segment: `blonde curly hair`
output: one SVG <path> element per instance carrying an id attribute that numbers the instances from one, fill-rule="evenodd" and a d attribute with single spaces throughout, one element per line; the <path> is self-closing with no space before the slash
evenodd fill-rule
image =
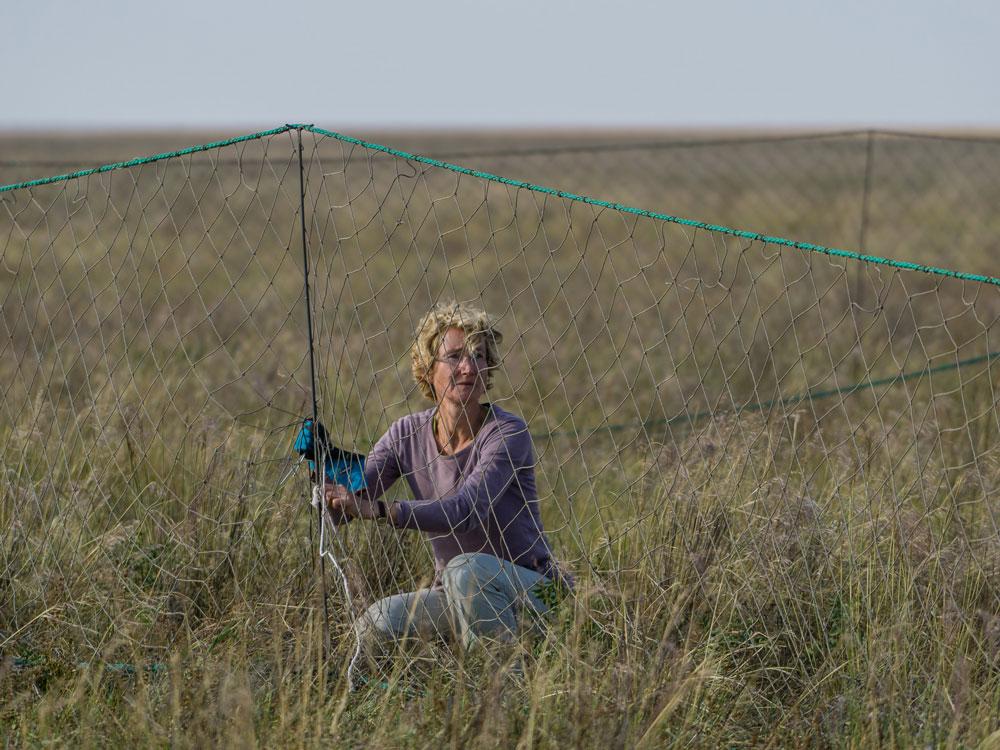
<path id="1" fill-rule="evenodd" d="M 481 344 L 485 346 L 487 364 L 488 368 L 484 376 L 486 390 L 492 387 L 493 370 L 500 362 L 499 349 L 503 336 L 496 326 L 497 318 L 478 308 L 464 303 L 446 302 L 437 304 L 422 317 L 416 329 L 415 340 L 411 348 L 412 374 L 422 394 L 430 400 L 436 400 L 431 381 L 431 374 L 444 333 L 451 328 L 460 328 L 466 333 L 467 345 L 477 346 Z"/>

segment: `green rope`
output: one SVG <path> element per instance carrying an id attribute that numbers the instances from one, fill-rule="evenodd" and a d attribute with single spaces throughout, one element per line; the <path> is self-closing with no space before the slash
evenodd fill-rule
<path id="1" fill-rule="evenodd" d="M 685 422 L 691 425 L 704 419 L 724 414 L 736 414 L 751 413 L 768 410 L 774 406 L 785 406 L 807 401 L 819 400 L 837 395 L 849 395 L 883 385 L 893 385 L 902 383 L 924 375 L 929 375 L 989 361 L 1000 357 L 1000 350 L 983 355 L 933 367 L 926 367 L 897 375 L 862 381 L 846 386 L 829 389 L 808 390 L 791 396 L 733 407 L 699 411 L 693 414 L 683 414 L 668 418 L 596 426 L 583 438 L 584 440 L 599 432 L 618 432 L 629 429 L 645 429 L 659 427 L 671 427 Z M 579 430 L 560 430 L 546 433 L 532 433 L 533 439 L 543 440 L 561 436 L 579 436 Z"/>
<path id="2" fill-rule="evenodd" d="M 210 150 L 275 135 L 292 130 L 302 130 L 374 151 L 485 180 L 628 214 L 649 218 L 744 239 L 909 271 L 914 271 L 962 280 L 1000 286 L 1000 279 L 980 274 L 973 274 L 944 268 L 897 260 L 737 229 L 618 204 L 463 167 L 436 159 L 417 155 L 320 128 L 310 124 L 290 123 L 277 128 L 161 154 L 139 158 L 56 176 L 0 186 L 0 193 L 54 183 Z"/>
<path id="3" fill-rule="evenodd" d="M 635 215 L 749 240 L 842 258 L 911 271 L 915 271 L 963 280 L 1000 286 L 1000 279 L 979 274 L 973 274 L 905 261 L 901 261 L 767 235 L 655 212 L 605 201 L 463 167 L 427 157 L 416 155 L 312 126 L 303 126 L 303 130 L 371 150 L 385 153 L 393 156 L 489 181 L 599 207 L 627 214 Z"/>
<path id="4" fill-rule="evenodd" d="M 108 172 L 142 165 L 224 147 L 248 141 L 255 140 L 293 130 L 303 129 L 303 125 L 285 125 L 278 128 L 200 145 L 193 146 L 179 150 L 110 164 L 60 175 L 0 186 L 1 193 L 81 178 L 95 174 Z"/>

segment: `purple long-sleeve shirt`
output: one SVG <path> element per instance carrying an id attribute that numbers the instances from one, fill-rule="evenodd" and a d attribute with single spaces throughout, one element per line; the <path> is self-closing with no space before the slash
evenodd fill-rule
<path id="1" fill-rule="evenodd" d="M 374 499 L 384 494 L 398 478 L 406 478 L 416 500 L 398 502 L 396 527 L 424 531 L 432 546 L 437 574 L 458 553 L 484 552 L 547 575 L 558 574 L 542 525 L 535 481 L 533 444 L 526 424 L 520 417 L 491 404 L 485 421 L 472 444 L 453 456 L 440 453 L 433 431 L 433 409 L 404 417 L 395 422 L 373 447 L 366 462 L 365 473 L 368 494 Z"/>

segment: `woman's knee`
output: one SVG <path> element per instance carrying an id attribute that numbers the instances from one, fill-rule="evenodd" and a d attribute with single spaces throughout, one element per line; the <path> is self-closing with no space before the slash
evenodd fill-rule
<path id="1" fill-rule="evenodd" d="M 390 596 L 376 601 L 359 617 L 355 627 L 359 637 L 368 641 L 388 642 L 411 638 L 447 637 L 450 630 L 450 622 L 445 593 L 427 589 Z"/>
<path id="2" fill-rule="evenodd" d="M 355 624 L 355 630 L 359 638 L 365 643 L 382 642 L 399 638 L 397 619 L 394 615 L 394 606 L 393 597 L 387 597 L 373 603 L 357 620 Z"/>
<path id="3" fill-rule="evenodd" d="M 385 639 L 384 626 L 378 612 L 373 604 L 359 617 L 355 620 L 354 629 L 357 636 L 362 643 L 367 645 Z"/>
<path id="4" fill-rule="evenodd" d="M 499 562 L 497 558 L 485 553 L 462 553 L 455 556 L 446 564 L 441 577 L 442 583 L 447 590 L 467 595 L 479 590 L 497 576 L 499 572 Z"/>

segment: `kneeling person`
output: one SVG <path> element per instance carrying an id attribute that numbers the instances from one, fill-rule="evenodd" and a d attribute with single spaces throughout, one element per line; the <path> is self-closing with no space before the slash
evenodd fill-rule
<path id="1" fill-rule="evenodd" d="M 434 408 L 399 419 L 375 444 L 365 464 L 366 490 L 353 494 L 340 485 L 327 489 L 326 498 L 334 517 L 383 519 L 397 528 L 423 531 L 432 546 L 435 563 L 433 587 L 387 597 L 374 603 L 358 622 L 359 631 L 368 642 L 454 633 L 468 646 L 481 637 L 512 639 L 525 608 L 544 615 L 552 599 L 538 595 L 550 585 L 563 585 L 542 525 L 535 482 L 533 445 L 526 423 L 518 416 L 480 400 L 491 385 L 492 369 L 499 364 L 498 346 L 502 338 L 492 318 L 481 310 L 455 303 L 434 307 L 420 322 L 412 349 L 412 372 L 423 394 L 436 403 Z M 388 505 L 379 499 L 400 477 L 406 480 L 416 499 Z"/>

